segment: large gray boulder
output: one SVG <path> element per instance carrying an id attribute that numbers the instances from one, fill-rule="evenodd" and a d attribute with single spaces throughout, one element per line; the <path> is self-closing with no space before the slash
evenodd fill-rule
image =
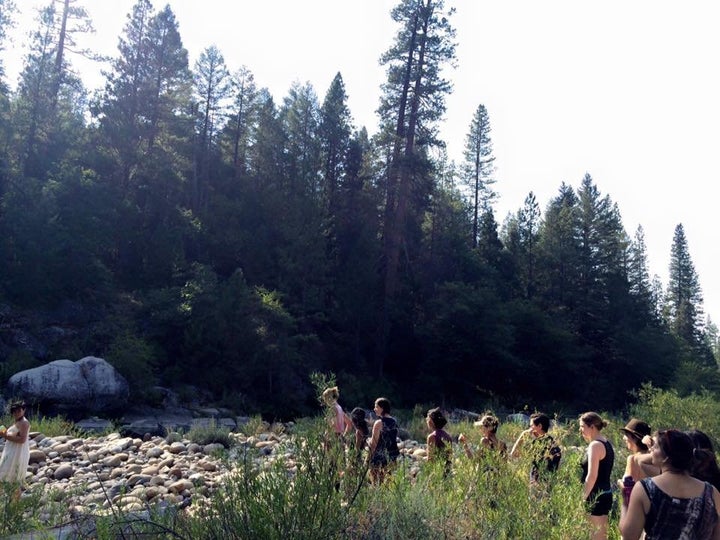
<path id="1" fill-rule="evenodd" d="M 103 359 L 89 356 L 74 362 L 66 359 L 54 361 L 42 366 L 17 373 L 10 378 L 8 384 L 8 395 L 21 397 L 27 401 L 57 408 L 61 410 L 102 412 L 119 410 L 127 405 L 129 394 L 129 387 L 125 378 L 111 365 Z"/>

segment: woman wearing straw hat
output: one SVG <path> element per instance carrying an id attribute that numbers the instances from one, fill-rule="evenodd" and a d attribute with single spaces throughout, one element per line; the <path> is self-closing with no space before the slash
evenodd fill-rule
<path id="1" fill-rule="evenodd" d="M 642 441 L 643 438 L 650 435 L 651 429 L 649 425 L 645 422 L 636 418 L 632 418 L 624 427 L 619 429 L 623 434 L 623 439 L 628 449 L 631 453 L 627 458 L 623 478 L 618 480 L 618 484 L 621 490 L 625 504 L 629 502 L 629 497 L 635 482 L 652 475 L 647 473 L 654 473 L 658 475 L 659 471 L 654 471 L 651 464 L 649 449 Z"/>
<path id="2" fill-rule="evenodd" d="M 473 423 L 474 426 L 480 428 L 482 432 L 481 447 L 499 451 L 504 456 L 507 452 L 507 447 L 506 443 L 498 439 L 497 432 L 499 425 L 499 420 L 493 414 L 486 414 L 479 420 Z M 464 447 L 466 455 L 471 459 L 475 456 L 469 447 L 466 436 L 461 433 L 457 439 Z"/>
<path id="3" fill-rule="evenodd" d="M 633 488 L 628 505 L 623 504 L 619 525 L 622 538 L 626 540 L 637 540 L 645 530 L 647 540 L 717 540 L 720 536 L 720 492 L 709 483 L 693 478 L 690 474 L 694 459 L 694 445 L 687 433 L 670 429 L 658 432 L 656 436 L 646 438 L 653 464 L 661 469 L 661 474 L 640 480 Z"/>

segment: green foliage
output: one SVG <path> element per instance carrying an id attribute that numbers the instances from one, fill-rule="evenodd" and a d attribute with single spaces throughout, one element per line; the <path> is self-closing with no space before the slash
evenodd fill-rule
<path id="1" fill-rule="evenodd" d="M 671 381 L 671 387 L 681 395 L 686 395 L 704 391 L 711 392 L 715 397 L 720 396 L 720 372 L 716 365 L 711 365 L 707 362 L 700 363 L 692 360 L 679 361 Z"/>
<path id="2" fill-rule="evenodd" d="M 34 309 L 47 324 L 67 328 L 74 337 L 51 345 L 50 356 L 75 358 L 90 354 L 107 355 L 131 383 L 134 398 L 154 400 L 151 385 L 193 385 L 235 409 L 286 419 L 317 410 L 309 373 L 333 371 L 343 391 L 343 404 L 370 404 L 377 395 L 390 395 L 394 405 L 408 407 L 420 399 L 471 408 L 479 400 L 509 407 L 555 400 L 566 408 L 624 408 L 629 393 L 644 381 L 685 394 L 702 388 L 720 392 L 711 335 L 703 335 L 702 299 L 682 226 L 673 239 L 665 320 L 660 315 L 660 288 L 650 285 L 642 231 L 629 246 L 617 205 L 586 175 L 575 188 L 563 183 L 543 213 L 532 192 L 500 233 L 491 207 L 492 155 L 488 109 L 480 105 L 471 118 L 467 160 L 475 180 L 471 202 L 456 185 L 461 171 L 440 151 L 437 129 L 451 85 L 444 72 L 456 60 L 452 10 L 443 3 L 398 2 L 391 15 L 399 30 L 381 60 L 388 73 L 380 94 L 380 132 L 371 140 L 365 129 L 354 130 L 342 76 L 337 73 L 321 106 L 311 84 L 293 83 L 284 99 L 276 100 L 246 68 L 228 76 L 219 50 L 210 47 L 191 73 L 176 17 L 169 5 L 157 11 L 148 0 L 133 4 L 103 90 L 90 104 L 65 55 L 59 54 L 58 11 L 42 10 L 15 93 L 0 83 L 0 299 Z M 0 380 L 36 362 L 9 338 L 14 328 L 34 325 L 19 318 L 2 325 Z M 66 320 L 53 309 L 78 298 L 96 315 L 81 322 Z M 12 1 L 0 0 L 0 36 L 9 29 Z M 597 392 L 590 397 L 582 386 L 566 383 L 583 378 L 595 380 Z M 84 22 L 83 9 L 75 8 L 76 22 Z M 231 92 L 219 79 L 234 81 Z"/>
<path id="3" fill-rule="evenodd" d="M 87 435 L 75 423 L 62 416 L 42 416 L 38 414 L 30 417 L 31 431 L 36 431 L 41 433 L 47 437 L 51 437 L 63 435 L 67 435 L 73 437 L 82 437 Z M 5 420 L 5 425 L 11 425 L 14 421 L 9 415 Z"/>
<path id="4" fill-rule="evenodd" d="M 127 380 L 130 387 L 132 400 L 148 393 L 155 382 L 154 367 L 156 363 L 156 352 L 153 347 L 148 341 L 129 332 L 125 332 L 116 336 L 109 347 L 106 358 Z"/>
<path id="5" fill-rule="evenodd" d="M 200 445 L 206 445 L 212 443 L 221 443 L 225 448 L 229 448 L 235 444 L 227 429 L 217 425 L 216 419 L 211 419 L 207 425 L 194 424 L 187 434 L 187 438 L 191 441 Z"/>
<path id="6" fill-rule="evenodd" d="M 672 428 L 684 430 L 699 429 L 707 434 L 716 441 L 720 440 L 720 401 L 711 393 L 704 391 L 683 396 L 673 389 L 665 390 L 644 384 L 637 394 L 638 401 L 630 410 L 631 415 L 644 420 L 655 430 Z"/>
<path id="7" fill-rule="evenodd" d="M 310 435 L 303 441 L 295 441 L 296 461 L 292 472 L 288 470 L 289 465 L 280 460 L 261 468 L 256 468 L 248 449 L 241 455 L 236 471 L 229 477 L 211 503 L 198 511 L 197 518 L 188 521 L 182 530 L 187 537 L 199 540 L 216 538 L 239 539 L 291 539 L 341 538 L 346 525 L 347 513 L 341 508 L 341 492 L 334 487 L 339 480 L 336 457 L 318 450 L 322 444 L 317 431 L 314 436 Z"/>
<path id="8" fill-rule="evenodd" d="M 264 421 L 260 415 L 255 415 L 250 418 L 246 423 L 239 427 L 239 430 L 246 435 L 250 436 L 258 434 L 264 431 L 269 425 Z"/>
<path id="9" fill-rule="evenodd" d="M 0 363 L 0 383 L 5 384 L 9 379 L 13 375 L 19 372 L 36 367 L 42 364 L 42 362 L 34 357 L 28 352 L 24 350 L 14 350 L 5 361 Z"/>
<path id="10" fill-rule="evenodd" d="M 30 530 L 39 530 L 47 524 L 41 517 L 41 512 L 45 512 L 50 515 L 51 520 L 57 520 L 63 512 L 59 505 L 49 504 L 44 500 L 41 486 L 27 491 L 20 497 L 17 496 L 20 488 L 16 483 L 0 482 L 0 535 L 4 538 L 14 534 L 25 533 Z"/>
<path id="11" fill-rule="evenodd" d="M 310 381 L 315 391 L 316 396 L 320 405 L 324 405 L 322 397 L 323 392 L 328 388 L 336 386 L 337 382 L 334 373 L 330 372 L 328 373 L 314 372 L 310 374 Z"/>
<path id="12" fill-rule="evenodd" d="M 274 450 L 274 459 L 259 460 L 255 449 L 243 446 L 234 457 L 234 471 L 207 502 L 195 501 L 191 512 L 157 512 L 151 508 L 148 520 L 139 521 L 117 509 L 112 514 L 96 520 L 95 538 L 133 537 L 145 534 L 154 538 L 207 539 L 307 539 L 392 540 L 408 538 L 435 540 L 496 540 L 581 540 L 590 538 L 579 476 L 580 462 L 587 445 L 580 439 L 575 418 L 555 423 L 550 432 L 564 450 L 559 470 L 531 487 L 528 478 L 532 457 L 523 451 L 518 459 L 507 459 L 495 451 L 477 452 L 471 460 L 457 446 L 453 455 L 451 476 L 446 477 L 443 463 L 415 462 L 402 456 L 392 474 L 380 486 L 368 483 L 366 469 L 349 466 L 341 447 L 324 444 L 325 423 L 322 417 L 300 419 L 292 436 Z M 658 427 L 698 428 L 712 435 L 719 433 L 720 403 L 709 394 L 683 396 L 646 385 L 638 393 L 638 402 L 629 413 Z M 4 505 L 9 518 L 0 522 L 13 525 L 3 533 L 29 530 L 39 507 L 35 493 L 17 503 Z M 619 430 L 626 420 L 601 411 L 609 423 L 605 432 L 617 450 L 613 478 L 621 477 L 626 453 Z M 502 422 L 498 436 L 510 445 L 526 426 Z M 465 432 L 473 445 L 479 443 L 479 432 L 467 422 L 448 426 L 452 433 Z M 402 413 L 404 427 L 424 419 L 426 405 L 418 406 L 412 412 Z M 609 540 L 619 540 L 617 512 L 610 513 Z M 270 427 L 256 416 L 245 433 L 265 431 Z M 313 377 L 321 388 L 334 381 L 331 375 L 317 374 Z"/>
<path id="13" fill-rule="evenodd" d="M 338 475 L 337 454 L 322 449 L 322 420 L 308 425 L 291 443 L 296 453 L 293 463 L 279 459 L 262 467 L 255 467 L 249 449 L 239 456 L 238 469 L 208 505 L 185 517 L 174 525 L 174 533 L 184 538 L 277 538 L 300 539 L 308 538 L 389 539 L 412 538 L 423 539 L 530 539 L 543 538 L 560 540 L 590 538 L 577 473 L 581 452 L 569 452 L 557 474 L 540 489 L 530 490 L 528 484 L 529 459 L 506 461 L 494 452 L 485 453 L 471 461 L 463 455 L 455 455 L 452 476 L 445 479 L 442 464 L 425 463 L 419 473 L 414 474 L 403 459 L 385 483 L 375 486 L 365 482 L 358 484 L 355 474 Z M 615 521 L 611 527 L 611 539 L 618 539 Z"/>

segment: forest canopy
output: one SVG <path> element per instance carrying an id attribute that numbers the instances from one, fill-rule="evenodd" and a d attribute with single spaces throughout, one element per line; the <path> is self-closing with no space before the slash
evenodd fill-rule
<path id="1" fill-rule="evenodd" d="M 542 208 L 530 188 L 523 206 L 500 221 L 495 214 L 491 114 L 481 102 L 469 122 L 462 163 L 448 160 L 438 129 L 452 85 L 443 69 L 456 60 L 452 12 L 442 0 L 401 0 L 391 13 L 399 29 L 381 60 L 388 78 L 378 91 L 379 131 L 370 138 L 366 127 L 354 125 L 341 72 L 326 90 L 296 82 L 280 100 L 270 94 L 245 66 L 227 66 L 221 50 L 210 45 L 191 66 L 172 8 L 138 0 L 130 11 L 102 90 L 91 96 L 72 69 L 73 39 L 92 25 L 78 1 L 50 2 L 39 15 L 17 89 L 10 90 L 0 64 L 0 303 L 24 310 L 51 312 L 68 303 L 83 306 L 82 322 L 63 320 L 64 325 L 83 327 L 48 350 L 47 359 L 89 354 L 107 357 L 129 378 L 138 396 L 155 386 L 197 386 L 229 406 L 290 418 L 316 407 L 309 373 L 335 372 L 346 403 L 367 403 L 382 392 L 405 406 L 427 401 L 470 407 L 489 402 L 513 408 L 526 406 L 619 409 L 643 383 L 685 392 L 720 389 L 717 328 L 705 319 L 701 292 L 682 224 L 677 225 L 670 249 L 670 278 L 666 287 L 650 275 L 642 227 L 627 233 L 618 207 L 588 173 L 574 185 L 559 183 L 556 195 Z M 12 1 L 0 0 L 0 63 L 6 34 L 13 17 Z"/>

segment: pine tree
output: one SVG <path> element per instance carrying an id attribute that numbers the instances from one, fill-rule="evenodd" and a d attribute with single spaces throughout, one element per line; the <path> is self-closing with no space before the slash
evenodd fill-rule
<path id="1" fill-rule="evenodd" d="M 54 0 L 54 5 L 61 5 L 57 33 L 57 43 L 53 73 L 53 83 L 50 97 L 53 103 L 53 109 L 57 101 L 58 95 L 63 85 L 67 70 L 67 62 L 66 58 L 69 53 L 97 60 L 102 59 L 88 49 L 79 49 L 76 39 L 76 34 L 94 33 L 94 28 L 87 12 L 84 7 L 77 5 L 77 0 Z"/>
<path id="2" fill-rule="evenodd" d="M 235 181 L 247 173 L 247 154 L 252 141 L 252 135 L 257 126 L 258 90 L 255 83 L 253 74 L 245 65 L 231 75 L 231 83 L 232 103 L 228 108 L 228 117 L 222 137 L 222 142 L 225 154 L 233 167 Z"/>
<path id="3" fill-rule="evenodd" d="M 705 337 L 707 346 L 712 353 L 716 363 L 720 366 L 720 331 L 715 323 L 711 319 L 708 315 L 705 327 L 706 328 Z"/>
<path id="4" fill-rule="evenodd" d="M 642 309 L 642 313 L 654 319 L 659 312 L 659 307 L 653 295 L 653 287 L 648 269 L 647 254 L 644 231 L 643 227 L 639 225 L 636 231 L 633 241 L 630 243 L 628 251 L 628 274 L 629 292 L 638 302 Z"/>
<path id="5" fill-rule="evenodd" d="M 194 85 L 196 102 L 198 107 L 196 123 L 196 138 L 191 206 L 195 213 L 206 210 L 212 164 L 220 160 L 216 138 L 217 133 L 222 129 L 225 116 L 224 105 L 230 94 L 230 76 L 225 64 L 224 58 L 217 47 L 211 46 L 203 50 L 195 66 Z"/>
<path id="6" fill-rule="evenodd" d="M 329 88 L 320 111 L 320 117 L 319 134 L 323 165 L 323 175 L 324 195 L 327 212 L 330 216 L 337 210 L 337 190 L 346 166 L 346 160 L 352 129 L 352 122 L 350 113 L 347 103 L 347 96 L 341 74 L 337 73 Z"/>
<path id="7" fill-rule="evenodd" d="M 138 0 L 134 6 L 118 44 L 119 56 L 114 59 L 104 92 L 94 111 L 100 122 L 102 141 L 107 153 L 115 162 L 110 171 L 118 180 L 123 192 L 143 181 L 141 169 L 149 163 L 145 158 L 160 149 L 165 156 L 176 154 L 190 134 L 190 126 L 181 111 L 188 111 L 190 80 L 186 50 L 182 46 L 175 17 L 168 5 L 156 15 L 149 0 Z"/>
<path id="8" fill-rule="evenodd" d="M 612 321 L 608 318 L 612 304 L 624 297 L 627 291 L 626 264 L 626 250 L 627 240 L 617 207 L 606 194 L 603 198 L 590 175 L 586 174 L 578 191 L 579 227 L 579 287 L 582 318 L 588 323 L 590 318 L 595 332 L 604 326 L 606 332 Z"/>
<path id="9" fill-rule="evenodd" d="M 287 169 L 285 160 L 286 136 L 273 98 L 266 89 L 261 89 L 258 94 L 257 103 L 257 128 L 252 136 L 254 144 L 249 147 L 247 165 L 248 171 L 255 188 L 260 191 L 271 189 L 279 192 L 286 183 Z"/>
<path id="10" fill-rule="evenodd" d="M 287 138 L 287 178 L 289 182 L 288 191 L 294 196 L 307 197 L 315 201 L 320 202 L 320 144 L 318 132 L 320 121 L 320 109 L 317 96 L 314 89 L 310 83 L 302 85 L 295 81 L 291 87 L 280 111 L 280 116 Z"/>
<path id="11" fill-rule="evenodd" d="M 147 36 L 147 71 L 144 83 L 147 101 L 143 113 L 149 120 L 147 128 L 147 148 L 151 153 L 158 144 L 165 153 L 174 154 L 178 150 L 172 143 L 177 139 L 188 139 L 189 117 L 179 111 L 186 111 L 190 100 L 189 90 L 191 82 L 191 77 L 188 66 L 188 54 L 182 43 L 176 18 L 170 7 L 167 5 L 150 19 Z"/>
<path id="12" fill-rule="evenodd" d="M 466 137 L 464 172 L 465 179 L 470 187 L 473 213 L 473 234 L 472 245 L 477 248 L 478 238 L 478 218 L 479 214 L 486 212 L 497 195 L 491 187 L 495 182 L 493 175 L 495 169 L 492 142 L 490 135 L 491 129 L 488 114 L 485 106 L 481 104 L 477 109 L 471 122 L 469 131 Z"/>
<path id="13" fill-rule="evenodd" d="M 546 303 L 553 308 L 574 308 L 578 301 L 578 285 L 579 281 L 578 268 L 580 256 L 579 219 L 578 197 L 572 188 L 563 182 L 560 188 L 559 193 L 548 205 L 540 232 L 539 246 L 542 259 L 541 265 L 542 271 L 542 294 Z"/>
<path id="14" fill-rule="evenodd" d="M 84 10 L 74 8 L 67 2 L 63 1 L 64 11 L 58 13 L 55 8 L 57 2 L 51 3 L 38 13 L 37 26 L 30 34 L 30 45 L 13 102 L 11 123 L 14 134 L 13 151 L 17 169 L 25 178 L 32 177 L 44 182 L 50 169 L 56 166 L 82 142 L 84 136 L 86 105 L 86 93 L 79 79 L 73 74 L 67 58 L 69 50 L 66 45 L 73 42 L 74 33 L 92 30 Z"/>
<path id="15" fill-rule="evenodd" d="M 409 251 L 409 245 L 405 242 L 409 215 L 421 216 L 422 212 L 413 203 L 413 188 L 422 184 L 429 169 L 425 154 L 428 147 L 437 143 L 436 124 L 445 112 L 444 98 L 451 89 L 451 84 L 440 75 L 445 64 L 452 64 L 455 57 L 454 31 L 449 22 L 452 11 L 444 12 L 444 0 L 403 0 L 392 10 L 392 18 L 401 25 L 393 46 L 381 57 L 381 62 L 388 66 L 388 78 L 383 87 L 383 94 L 378 112 L 381 118 L 381 128 L 388 139 L 390 152 L 386 175 L 386 196 L 383 241 L 384 266 L 383 309 L 377 340 L 378 373 L 382 377 L 389 322 L 390 303 L 398 290 L 400 255 L 403 248 Z"/>
<path id="16" fill-rule="evenodd" d="M 680 222 L 675 228 L 671 250 L 669 272 L 669 278 L 665 300 L 668 311 L 670 325 L 674 334 L 694 356 L 696 361 L 707 362 L 704 347 L 703 306 L 703 298 L 697 274 L 690 256 L 688 245 L 683 226 Z"/>
<path id="17" fill-rule="evenodd" d="M 185 249 L 191 245 L 185 235 L 194 233 L 181 209 L 188 207 L 187 179 L 192 177 L 192 146 L 193 124 L 190 95 L 192 86 L 187 61 L 187 51 L 183 48 L 174 14 L 168 6 L 156 14 L 148 0 L 136 0 L 119 40 L 118 55 L 112 62 L 104 90 L 92 108 L 98 124 L 96 145 L 99 153 L 98 172 L 118 202 L 112 264 L 121 282 L 128 286 L 163 282 L 171 277 L 173 272 L 185 264 Z"/>
<path id="18" fill-rule="evenodd" d="M 533 192 L 530 192 L 526 198 L 522 208 L 517 211 L 516 215 L 510 217 L 504 228 L 504 244 L 507 248 L 513 261 L 522 296 L 529 299 L 534 297 L 537 289 L 537 268 L 539 233 L 541 222 L 541 214 L 539 205 Z"/>
<path id="19" fill-rule="evenodd" d="M 0 0 L 0 54 L 5 50 L 5 43 L 8 32 L 14 25 L 14 21 L 13 17 L 16 11 L 16 6 L 13 0 Z M 0 86 L 4 85 L 4 81 L 5 73 L 1 57 L 0 59 Z"/>
<path id="20" fill-rule="evenodd" d="M 0 0 L 0 202 L 6 189 L 9 163 L 9 146 L 12 135 L 12 130 L 10 126 L 10 106 L 9 89 L 6 83 L 4 67 L 1 54 L 5 49 L 5 42 L 8 30 L 14 26 L 13 16 L 15 12 L 15 3 L 11 0 Z"/>

